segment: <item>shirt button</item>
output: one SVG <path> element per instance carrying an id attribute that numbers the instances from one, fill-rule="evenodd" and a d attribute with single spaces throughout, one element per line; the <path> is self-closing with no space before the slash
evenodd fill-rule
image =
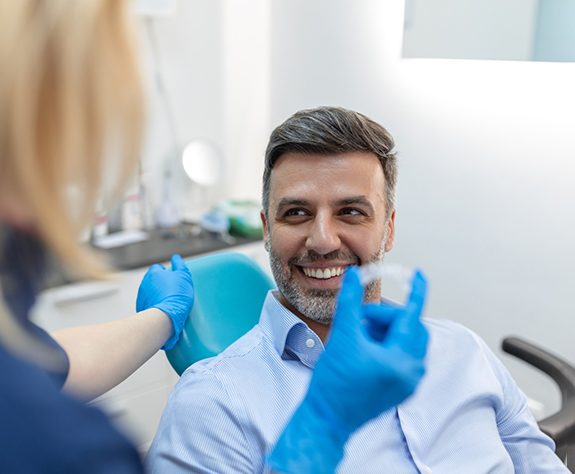
<path id="1" fill-rule="evenodd" d="M 315 342 L 312 338 L 308 338 L 305 343 L 307 347 L 311 349 L 312 348 L 315 346 Z"/>

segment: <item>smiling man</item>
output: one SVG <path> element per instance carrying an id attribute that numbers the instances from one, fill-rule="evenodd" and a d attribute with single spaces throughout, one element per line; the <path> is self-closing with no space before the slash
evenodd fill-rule
<path id="1" fill-rule="evenodd" d="M 397 167 L 393 139 L 382 126 L 362 115 L 342 108 L 324 107 L 298 112 L 274 130 L 267 148 L 263 184 L 263 222 L 265 243 L 278 289 L 269 293 L 263 307 L 259 324 L 217 357 L 196 363 L 184 373 L 170 400 L 149 455 L 149 466 L 153 472 L 255 473 L 265 470 L 265 458 L 307 390 L 310 378 L 327 340 L 343 273 L 347 267 L 381 260 L 394 244 L 395 194 Z M 347 442 L 338 473 L 515 473 L 568 472 L 555 455 L 552 441 L 541 432 L 527 407 L 527 400 L 503 366 L 477 335 L 455 323 L 431 319 L 425 321 L 430 337 L 425 375 L 415 394 L 396 407 L 386 411 L 357 430 Z M 377 282 L 366 288 L 364 299 L 378 304 L 382 288 Z M 334 394 L 326 394 L 326 400 L 334 401 Z"/>
<path id="2" fill-rule="evenodd" d="M 393 187 L 386 185 L 380 161 L 373 153 L 362 151 L 349 151 L 335 154 L 297 153 L 284 153 L 274 162 L 273 173 L 268 173 L 264 185 L 264 209 L 262 219 L 272 271 L 279 290 L 279 298 L 282 304 L 298 316 L 324 341 L 334 312 L 337 293 L 346 267 L 382 260 L 384 253 L 392 249 L 394 233 Z M 380 301 L 380 286 L 374 282 L 366 291 L 366 298 L 372 301 Z M 386 158 L 393 162 L 395 158 L 390 152 Z M 389 199 L 386 199 L 386 188 L 391 188 Z M 390 151 L 393 143 L 388 137 L 388 148 Z M 395 176 L 395 167 L 389 166 Z"/>

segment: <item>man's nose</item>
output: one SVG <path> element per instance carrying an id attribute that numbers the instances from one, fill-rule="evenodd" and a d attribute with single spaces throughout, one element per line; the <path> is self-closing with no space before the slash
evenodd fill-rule
<path id="1" fill-rule="evenodd" d="M 306 247 L 308 250 L 312 250 L 321 255 L 325 255 L 339 249 L 341 244 L 338 228 L 337 224 L 332 221 L 329 217 L 318 215 L 314 220 L 310 228 L 306 241 Z"/>

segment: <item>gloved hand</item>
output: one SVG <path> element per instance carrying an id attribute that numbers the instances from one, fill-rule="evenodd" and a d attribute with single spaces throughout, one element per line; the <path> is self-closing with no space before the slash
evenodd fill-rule
<path id="1" fill-rule="evenodd" d="M 146 273 L 140 285 L 137 296 L 136 307 L 137 312 L 152 308 L 156 308 L 164 312 L 171 320 L 174 332 L 161 349 L 167 350 L 172 349 L 178 340 L 187 318 L 193 306 L 194 300 L 194 290 L 191 272 L 187 267 L 180 255 L 173 255 L 171 260 L 172 269 L 165 269 L 162 265 L 156 264 L 151 266 Z"/>
<path id="2" fill-rule="evenodd" d="M 268 466 L 275 472 L 285 473 L 308 472 L 333 472 L 343 455 L 344 445 L 351 434 L 366 422 L 400 403 L 412 394 L 424 373 L 424 359 L 429 335 L 420 320 L 427 288 L 425 277 L 417 271 L 412 282 L 412 289 L 406 306 L 393 306 L 385 304 L 362 304 L 363 292 L 356 268 L 351 268 L 346 272 L 339 296 L 332 329 L 325 351 L 317 362 L 306 396 L 285 429 L 268 459 Z"/>

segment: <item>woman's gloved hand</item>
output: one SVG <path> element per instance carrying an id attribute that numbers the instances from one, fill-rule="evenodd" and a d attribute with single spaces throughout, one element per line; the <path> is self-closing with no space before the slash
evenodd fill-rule
<path id="1" fill-rule="evenodd" d="M 194 300 L 194 290 L 191 272 L 187 267 L 180 255 L 173 255 L 171 261 L 173 267 L 169 270 L 158 264 L 151 266 L 146 273 L 139 287 L 136 303 L 136 311 L 138 312 L 153 308 L 159 309 L 169 317 L 175 331 L 161 349 L 168 350 L 174 347 L 177 341 L 193 306 Z"/>
<path id="2" fill-rule="evenodd" d="M 351 268 L 346 272 L 339 296 L 332 329 L 325 351 L 317 362 L 307 394 L 282 434 L 268 460 L 269 467 L 275 472 L 281 473 L 304 472 L 333 472 L 343 455 L 343 448 L 350 435 L 363 424 L 400 403 L 413 393 L 424 373 L 424 358 L 427 350 L 428 334 L 420 319 L 424 304 L 427 288 L 426 280 L 421 272 L 416 272 L 412 282 L 412 289 L 406 306 L 393 306 L 385 304 L 362 304 L 363 291 L 356 268 Z"/>

